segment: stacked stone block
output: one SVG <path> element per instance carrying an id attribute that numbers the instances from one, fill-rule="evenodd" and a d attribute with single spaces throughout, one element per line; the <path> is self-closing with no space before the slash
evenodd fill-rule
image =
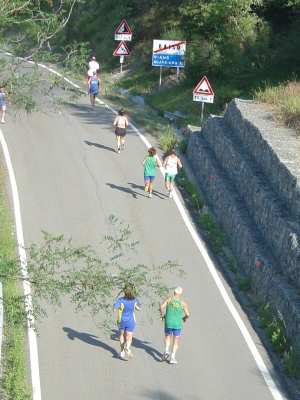
<path id="1" fill-rule="evenodd" d="M 251 276 L 254 290 L 262 302 L 270 302 L 273 309 L 283 316 L 289 336 L 296 347 L 300 350 L 300 299 L 298 295 L 300 287 L 300 249 L 299 244 L 300 232 L 299 221 L 300 211 L 299 204 L 298 167 L 297 147 L 300 148 L 299 141 L 291 135 L 290 131 L 278 128 L 269 113 L 256 102 L 235 99 L 230 104 L 224 117 L 211 116 L 202 129 L 189 127 L 187 134 L 188 145 L 187 152 L 204 194 L 219 222 L 223 227 L 236 257 L 240 259 L 245 275 Z"/>

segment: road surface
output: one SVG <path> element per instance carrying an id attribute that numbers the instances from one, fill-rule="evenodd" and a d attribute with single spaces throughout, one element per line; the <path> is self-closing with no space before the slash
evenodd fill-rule
<path id="1" fill-rule="evenodd" d="M 162 175 L 159 171 L 155 181 L 153 198 L 149 199 L 143 189 L 143 172 L 142 161 L 147 152 L 147 147 L 132 128 L 128 129 L 124 151 L 117 155 L 112 123 L 115 114 L 104 105 L 97 105 L 92 112 L 87 95 L 76 105 L 72 105 L 62 114 L 30 116 L 22 115 L 22 120 L 13 123 L 8 106 L 5 125 L 0 126 L 7 143 L 18 187 L 25 244 L 41 243 L 41 230 L 72 237 L 76 245 L 91 245 L 98 251 L 101 237 L 111 231 L 108 216 L 112 214 L 126 221 L 134 232 L 133 239 L 139 240 L 138 255 L 131 261 L 149 264 L 160 264 L 170 259 L 179 261 L 187 273 L 186 279 L 178 279 L 172 275 L 168 276 L 167 285 L 183 286 L 183 294 L 192 315 L 184 326 L 177 357 L 178 364 L 172 365 L 160 361 L 164 348 L 163 324 L 158 320 L 142 325 L 140 321 L 144 310 L 138 315 L 132 350 L 135 359 L 123 361 L 116 358 L 119 347 L 117 329 L 110 338 L 101 334 L 89 317 L 78 314 L 67 303 L 55 314 L 51 312 L 39 326 L 38 349 L 41 389 L 41 399 L 46 400 L 150 399 L 167 400 L 257 400 L 288 399 L 277 371 L 273 367 L 260 341 L 223 278 L 216 263 L 216 274 L 222 281 L 229 297 L 248 330 L 273 380 L 277 387 L 271 392 L 236 321 L 225 302 L 205 260 L 186 225 L 174 200 L 167 198 Z M 146 133 L 145 138 L 153 145 L 157 145 L 156 140 Z"/>

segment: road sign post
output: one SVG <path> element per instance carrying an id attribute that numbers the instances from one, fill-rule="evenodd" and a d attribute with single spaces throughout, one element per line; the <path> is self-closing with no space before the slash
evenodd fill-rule
<path id="1" fill-rule="evenodd" d="M 204 102 L 213 103 L 214 97 L 214 93 L 210 85 L 206 76 L 204 76 L 196 87 L 193 92 L 193 100 L 196 101 L 200 101 L 202 102 L 202 106 L 200 122 L 200 127 L 202 127 L 204 108 Z"/>
<path id="2" fill-rule="evenodd" d="M 124 56 L 131 56 L 131 54 L 125 42 L 123 41 L 121 41 L 116 49 L 113 54 L 115 56 L 120 56 L 120 72 L 122 72 L 122 65 L 124 60 Z"/>
<path id="3" fill-rule="evenodd" d="M 162 67 L 177 67 L 177 81 L 178 83 L 179 68 L 184 67 L 185 63 L 186 45 L 185 41 L 158 40 L 157 40 L 153 40 L 152 66 L 156 66 L 160 67 L 159 90 L 161 87 L 161 83 Z"/>

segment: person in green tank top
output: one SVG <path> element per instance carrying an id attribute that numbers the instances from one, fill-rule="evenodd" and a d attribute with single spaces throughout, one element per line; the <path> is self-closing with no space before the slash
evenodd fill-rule
<path id="1" fill-rule="evenodd" d="M 173 335 L 172 355 L 171 353 L 170 364 L 174 364 L 177 363 L 175 356 L 178 349 L 182 326 L 182 322 L 186 322 L 187 319 L 190 315 L 186 302 L 181 296 L 182 294 L 182 287 L 177 287 L 174 291 L 173 296 L 168 296 L 160 306 L 161 318 L 163 320 L 165 320 L 165 350 L 161 360 L 166 361 L 170 356 L 169 348 L 170 346 L 171 338 Z M 182 317 L 183 310 L 186 316 Z"/>
<path id="2" fill-rule="evenodd" d="M 156 151 L 155 147 L 152 147 L 148 149 L 148 153 L 149 155 L 145 157 L 142 163 L 144 167 L 144 173 L 145 191 L 148 192 L 148 197 L 150 198 L 152 197 L 153 185 L 154 180 L 156 175 L 156 167 L 161 167 L 161 165 L 157 158 L 155 158 L 156 152 Z"/>

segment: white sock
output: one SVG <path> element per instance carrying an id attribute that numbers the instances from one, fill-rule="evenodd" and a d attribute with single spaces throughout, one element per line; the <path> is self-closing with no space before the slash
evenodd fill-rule
<path id="1" fill-rule="evenodd" d="M 169 347 L 166 347 L 165 350 L 165 352 L 169 352 Z"/>
<path id="2" fill-rule="evenodd" d="M 172 353 L 171 356 L 172 359 L 175 359 L 175 353 Z"/>

